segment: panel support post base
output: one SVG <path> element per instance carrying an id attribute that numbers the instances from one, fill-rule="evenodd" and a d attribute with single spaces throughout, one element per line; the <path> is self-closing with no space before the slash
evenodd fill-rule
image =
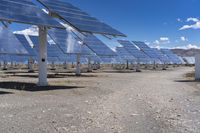
<path id="1" fill-rule="evenodd" d="M 195 80 L 200 81 L 200 54 L 196 54 L 195 57 Z"/>
<path id="2" fill-rule="evenodd" d="M 80 61 L 80 54 L 77 54 L 77 58 L 76 71 L 76 76 L 80 76 L 81 75 L 81 71 L 80 64 L 81 66 Z"/>

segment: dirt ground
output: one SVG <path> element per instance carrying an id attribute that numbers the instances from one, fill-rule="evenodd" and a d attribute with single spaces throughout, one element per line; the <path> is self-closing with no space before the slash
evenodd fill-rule
<path id="1" fill-rule="evenodd" d="M 185 77 L 186 73 L 192 72 L 195 68 L 187 67 L 180 67 L 164 71 L 144 71 L 141 73 L 125 73 L 109 72 L 99 73 L 101 72 L 84 74 L 80 77 L 76 77 L 71 74 L 50 75 L 49 78 L 50 87 L 38 87 L 33 83 L 37 83 L 37 75 L 24 73 L 14 74 L 7 73 L 7 74 L 0 73 L 0 133 L 200 133 L 200 83 L 196 82 L 192 78 Z"/>

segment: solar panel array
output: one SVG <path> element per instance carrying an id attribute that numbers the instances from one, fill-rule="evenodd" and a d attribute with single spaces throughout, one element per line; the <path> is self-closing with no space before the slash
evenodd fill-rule
<path id="1" fill-rule="evenodd" d="M 118 40 L 119 43 L 132 55 L 136 58 L 137 58 L 137 60 L 141 63 L 151 63 L 153 60 L 143 52 L 141 51 L 129 41 L 123 40 Z"/>
<path id="2" fill-rule="evenodd" d="M 87 35 L 84 39 L 84 44 L 88 46 L 88 48 L 89 48 L 98 56 L 116 56 L 116 53 L 113 51 L 105 44 L 95 36 L 93 35 Z"/>
<path id="3" fill-rule="evenodd" d="M 52 13 L 56 14 L 67 22 L 72 26 L 81 32 L 88 32 L 95 33 L 112 35 L 119 36 L 125 36 L 125 35 L 109 26 L 106 24 L 89 15 L 78 8 L 69 3 L 65 1 L 55 0 L 37 0 L 41 3 Z"/>
<path id="4" fill-rule="evenodd" d="M 167 55 L 171 62 L 171 63 L 176 64 L 181 64 L 181 61 L 177 55 L 173 53 L 170 49 L 161 49 L 161 52 L 166 55 Z"/>
<path id="5" fill-rule="evenodd" d="M 80 40 L 76 38 L 72 35 L 72 34 L 65 30 L 59 29 L 58 29 L 52 28 L 54 29 L 50 29 L 48 33 L 51 38 L 58 46 L 65 54 L 72 54 L 81 53 L 81 46 L 79 42 L 76 40 Z"/>
<path id="6" fill-rule="evenodd" d="M 16 22 L 23 23 L 36 25 L 43 26 L 51 27 L 64 28 L 64 27 L 55 20 L 46 14 L 34 4 L 33 4 L 31 0 L 0 0 L 0 20 L 4 21 L 13 22 L 11 21 Z"/>
<path id="7" fill-rule="evenodd" d="M 117 47 L 116 50 L 117 55 L 118 53 L 118 57 L 119 55 L 121 59 L 125 61 L 131 61 L 129 62 L 137 61 L 137 59 L 132 55 L 123 47 Z"/>

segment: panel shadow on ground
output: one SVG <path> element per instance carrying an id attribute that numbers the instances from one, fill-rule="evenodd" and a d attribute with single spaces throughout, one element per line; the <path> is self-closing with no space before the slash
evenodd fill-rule
<path id="1" fill-rule="evenodd" d="M 33 92 L 42 91 L 60 90 L 69 90 L 73 89 L 84 88 L 83 86 L 63 86 L 53 85 L 42 87 L 36 86 L 38 85 L 33 83 L 17 82 L 13 81 L 7 82 L 3 81 L 5 82 L 0 82 L 0 88 L 5 89 L 10 89 L 24 91 L 29 91 Z M 1 90 L 0 93 L 1 95 Z"/>
<path id="2" fill-rule="evenodd" d="M 0 95 L 13 94 L 12 92 L 0 91 Z"/>

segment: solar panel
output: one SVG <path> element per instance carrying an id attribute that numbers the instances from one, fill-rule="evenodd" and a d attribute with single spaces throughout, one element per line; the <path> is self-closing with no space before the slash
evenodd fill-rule
<path id="1" fill-rule="evenodd" d="M 179 55 L 179 59 L 181 60 L 181 64 L 185 64 L 186 63 L 183 58 L 184 57 L 180 57 Z M 194 63 L 195 61 L 195 57 L 191 57 L 193 58 L 192 61 L 194 58 Z"/>
<path id="2" fill-rule="evenodd" d="M 28 52 L 31 57 L 35 60 L 37 60 L 37 53 L 36 49 L 32 48 L 24 35 L 20 34 L 15 34 L 15 35 L 17 38 Z"/>
<path id="3" fill-rule="evenodd" d="M 143 52 L 141 51 L 129 41 L 122 40 L 118 40 L 119 43 L 132 55 L 136 58 L 137 58 L 138 62 L 143 63 L 152 63 L 153 60 Z"/>
<path id="4" fill-rule="evenodd" d="M 168 64 L 170 63 L 170 59 L 167 57 L 169 56 L 167 56 L 160 51 L 160 50 L 156 48 L 152 48 L 152 49 L 159 57 L 159 58 L 163 63 Z"/>
<path id="5" fill-rule="evenodd" d="M 51 38 L 59 47 L 65 54 L 72 54 L 81 53 L 81 46 L 77 40 L 72 34 L 65 30 L 52 28 L 52 29 L 49 30 L 48 33 Z"/>
<path id="6" fill-rule="evenodd" d="M 64 53 L 67 54 L 67 58 L 68 62 L 75 62 L 77 58 L 77 54 L 81 54 L 81 63 L 85 63 L 90 57 L 91 61 L 99 61 L 99 57 L 86 45 L 85 44 L 81 44 L 81 39 L 73 35 L 73 33 L 69 31 L 60 29 L 50 29 L 48 33 L 51 38 Z"/>
<path id="7" fill-rule="evenodd" d="M 191 65 L 195 64 L 195 57 L 183 57 L 183 59 L 186 63 Z"/>
<path id="8" fill-rule="evenodd" d="M 129 62 L 136 61 L 138 60 L 132 55 L 123 47 L 117 47 L 116 50 L 116 52 L 120 57 L 121 58 L 126 61 L 131 61 Z"/>
<path id="9" fill-rule="evenodd" d="M 4 61 L 8 62 L 12 60 L 11 59 L 9 55 L 7 54 L 0 54 L 0 61 Z"/>
<path id="10" fill-rule="evenodd" d="M 177 55 L 173 53 L 170 49 L 161 49 L 161 52 L 166 55 L 167 55 L 171 62 L 171 63 L 176 64 L 181 64 L 181 61 Z"/>
<path id="11" fill-rule="evenodd" d="M 157 63 L 161 63 L 161 60 L 162 56 L 158 55 L 156 51 L 157 50 L 154 50 L 148 46 L 143 42 L 137 41 L 133 41 L 133 42 L 136 46 L 140 48 L 141 52 L 142 51 L 155 61 Z"/>
<path id="12" fill-rule="evenodd" d="M 88 46 L 97 56 L 116 56 L 116 53 L 113 51 L 105 44 L 103 42 L 93 35 L 87 35 L 84 39 L 84 44 Z"/>
<path id="13" fill-rule="evenodd" d="M 33 4 L 31 0 L 0 0 L 0 20 L 5 21 L 12 22 L 16 22 L 30 24 L 36 25 L 49 27 L 64 28 L 61 24 L 57 22 L 57 21 L 46 14 L 35 5 Z"/>
<path id="14" fill-rule="evenodd" d="M 10 29 L 6 28 L 0 27 L 0 54 L 16 54 L 14 55 L 19 54 L 24 55 L 26 54 L 27 56 L 28 52 L 27 51 L 14 35 Z"/>
<path id="15" fill-rule="evenodd" d="M 50 62 L 55 62 L 59 61 L 59 56 L 62 56 L 63 55 L 60 49 L 56 47 L 58 46 L 55 44 L 49 44 L 48 42 L 47 47 L 47 52 L 48 50 L 47 55 L 48 58 L 46 59 Z M 37 36 L 29 36 L 31 41 L 32 41 L 36 50 L 39 51 L 39 37 Z"/>
<path id="16" fill-rule="evenodd" d="M 29 57 L 30 56 L 18 55 L 9 55 L 10 62 L 14 62 L 23 63 L 28 61 Z"/>
<path id="17" fill-rule="evenodd" d="M 50 12 L 51 13 L 53 13 L 57 15 L 68 23 L 79 31 L 82 32 L 87 32 L 100 34 L 104 34 L 118 36 L 125 36 L 125 35 L 118 31 L 114 29 L 108 25 L 100 21 L 93 17 L 89 16 L 89 15 L 78 8 L 69 3 L 65 1 L 55 0 L 37 0 L 46 7 Z"/>

